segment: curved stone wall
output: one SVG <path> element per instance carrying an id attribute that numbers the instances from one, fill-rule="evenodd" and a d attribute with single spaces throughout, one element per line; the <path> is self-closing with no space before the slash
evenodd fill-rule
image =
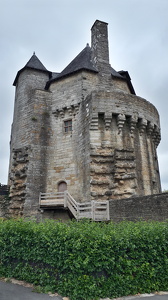
<path id="1" fill-rule="evenodd" d="M 99 200 L 119 199 L 136 195 L 145 195 L 159 193 L 161 190 L 156 148 L 160 141 L 160 129 L 159 116 L 155 107 L 146 100 L 136 96 L 117 91 L 111 92 L 101 92 L 93 92 L 85 104 L 90 113 L 90 133 L 91 155 L 91 175 L 90 186 L 92 199 Z"/>

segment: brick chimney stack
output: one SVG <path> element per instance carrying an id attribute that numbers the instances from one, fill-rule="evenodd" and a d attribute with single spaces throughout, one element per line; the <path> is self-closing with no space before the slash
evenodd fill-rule
<path id="1" fill-rule="evenodd" d="M 108 35 L 108 27 L 107 29 L 108 24 L 104 22 L 97 20 L 96 20 L 91 29 L 91 40 L 92 56 L 92 60 L 95 66 L 102 75 L 105 74 L 110 74 L 109 54 Z"/>

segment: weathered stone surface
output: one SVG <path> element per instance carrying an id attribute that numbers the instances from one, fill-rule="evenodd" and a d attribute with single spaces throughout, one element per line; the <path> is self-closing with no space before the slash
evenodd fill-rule
<path id="1" fill-rule="evenodd" d="M 141 220 L 151 220 L 164 221 L 168 219 L 168 193 L 161 193 L 163 194 L 150 195 L 146 196 L 132 197 L 128 199 L 121 199 L 111 200 L 109 201 L 110 213 L 110 217 L 112 221 L 118 222 L 124 220 L 134 221 Z"/>
<path id="2" fill-rule="evenodd" d="M 8 213 L 10 201 L 9 197 L 6 195 L 0 195 L 0 218 L 5 217 L 9 216 L 8 215 Z"/>
<path id="3" fill-rule="evenodd" d="M 11 136 L 11 148 L 9 172 L 10 200 L 9 212 L 14 215 L 37 216 L 37 218 L 53 215 L 53 211 L 42 214 L 39 208 L 39 192 L 58 192 L 61 181 L 66 184 L 69 192 L 77 201 L 104 200 L 127 198 L 136 195 L 156 194 L 160 192 L 160 182 L 156 148 L 160 140 L 160 129 L 159 116 L 155 107 L 146 100 L 135 95 L 130 87 L 131 83 L 126 80 L 118 73 L 112 74 L 112 69 L 109 62 L 109 56 L 107 32 L 107 24 L 97 20 L 92 27 L 91 61 L 96 71 L 83 68 L 60 78 L 53 79 L 46 85 L 50 78 L 51 74 L 43 70 L 24 68 L 20 71 L 17 79 L 14 114 Z M 67 125 L 69 121 L 71 125 Z"/>

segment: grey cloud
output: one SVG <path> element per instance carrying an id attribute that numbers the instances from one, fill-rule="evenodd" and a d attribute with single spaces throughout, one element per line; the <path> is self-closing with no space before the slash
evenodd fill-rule
<path id="1" fill-rule="evenodd" d="M 168 154 L 167 119 L 168 103 L 167 99 L 168 91 L 168 69 L 167 65 L 168 41 L 167 37 L 168 27 L 168 20 L 167 16 L 168 6 L 168 0 L 143 0 L 139 1 L 131 0 L 120 0 L 116 1 L 108 0 L 100 1 L 102 0 L 64 0 L 60 1 L 52 0 L 48 1 L 44 0 L 4 0 L 0 0 L 1 5 L 0 18 L 0 52 L 1 56 L 0 67 L 1 78 L 0 85 L 1 94 L 0 101 L 0 182 L 6 183 L 7 179 L 7 174 L 9 154 L 9 149 L 10 129 L 12 121 L 14 97 L 14 88 L 12 84 L 18 70 L 22 68 L 30 58 L 34 50 L 46 68 L 52 71 L 61 71 L 85 46 L 88 41 L 90 44 L 90 29 L 94 21 L 98 19 L 109 23 L 110 60 L 113 67 L 117 70 L 125 69 L 129 71 L 135 89 L 137 94 L 145 98 L 156 106 L 160 114 L 162 134 L 162 141 L 158 149 L 162 182 L 163 189 L 168 189 L 168 171 L 165 166 L 168 162 Z"/>

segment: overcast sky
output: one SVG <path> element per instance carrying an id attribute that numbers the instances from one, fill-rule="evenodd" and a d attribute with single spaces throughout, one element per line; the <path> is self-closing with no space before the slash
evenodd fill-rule
<path id="1" fill-rule="evenodd" d="M 162 140 L 158 148 L 158 153 L 162 186 L 162 189 L 168 189 L 168 136 L 167 132 L 168 124 L 168 0 L 0 0 L 0 94 L 0 183 L 7 184 L 7 179 L 9 155 L 9 145 L 11 125 L 13 116 L 13 109 L 15 89 L 12 85 L 18 70 L 19 70 L 28 62 L 34 51 L 38 57 L 48 70 L 58 72 L 62 71 L 69 63 L 90 41 L 90 29 L 96 19 L 107 22 L 108 26 L 110 54 L 110 62 L 113 68 L 117 70 L 127 70 L 131 77 L 136 94 L 146 99 L 155 105 L 158 110 L 160 115 Z"/>

